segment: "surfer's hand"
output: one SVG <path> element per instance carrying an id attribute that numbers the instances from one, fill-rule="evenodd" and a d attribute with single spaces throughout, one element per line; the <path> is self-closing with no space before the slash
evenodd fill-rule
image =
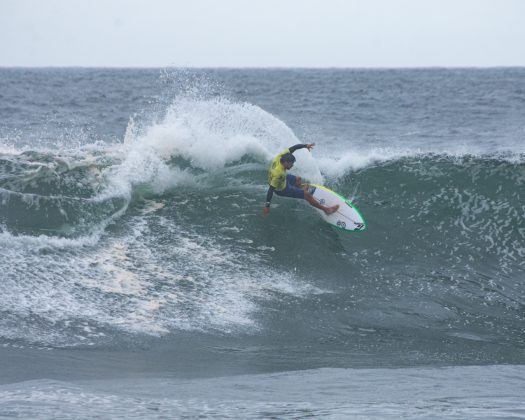
<path id="1" fill-rule="evenodd" d="M 269 214 L 270 210 L 270 208 L 268 207 L 264 207 L 263 210 L 263 215 L 266 216 Z"/>
<path id="2" fill-rule="evenodd" d="M 309 151 L 310 151 L 314 148 L 315 144 L 316 143 L 310 143 L 312 144 L 307 144 L 306 146 L 308 150 Z"/>

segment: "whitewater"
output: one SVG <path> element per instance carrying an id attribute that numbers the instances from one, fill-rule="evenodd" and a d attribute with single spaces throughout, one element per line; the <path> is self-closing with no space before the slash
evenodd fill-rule
<path id="1" fill-rule="evenodd" d="M 293 418 L 397 417 L 508 418 L 525 416 L 525 329 L 525 121 L 525 69 L 339 70 L 264 70 L 0 69 L 0 415 L 37 418 L 103 416 L 130 418 L 192 417 Z M 350 233 L 332 229 L 305 203 L 276 196 L 269 217 L 263 217 L 267 169 L 274 156 L 295 143 L 317 143 L 312 153 L 299 149 L 293 173 L 338 191 L 357 205 L 367 222 L 367 231 Z"/>

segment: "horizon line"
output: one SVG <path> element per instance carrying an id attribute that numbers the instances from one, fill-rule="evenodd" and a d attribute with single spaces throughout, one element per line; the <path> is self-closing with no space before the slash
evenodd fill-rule
<path id="1" fill-rule="evenodd" d="M 193 70 L 412 70 L 453 69 L 481 69 L 514 69 L 525 68 L 525 65 L 501 65 L 479 66 L 445 66 L 441 65 L 429 66 L 331 66 L 183 66 L 170 65 L 162 66 L 143 66 L 81 65 L 5 65 L 0 64 L 0 69 L 109 69 L 107 70 L 140 69 L 170 69 Z"/>

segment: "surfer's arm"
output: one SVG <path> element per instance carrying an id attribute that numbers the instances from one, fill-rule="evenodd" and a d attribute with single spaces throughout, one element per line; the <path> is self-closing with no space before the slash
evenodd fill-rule
<path id="1" fill-rule="evenodd" d="M 268 214 L 270 209 L 271 200 L 273 196 L 273 193 L 275 189 L 274 187 L 270 185 L 267 193 L 265 206 L 263 210 L 264 212 L 264 214 Z"/>
<path id="2" fill-rule="evenodd" d="M 315 145 L 315 143 L 311 143 L 313 144 L 298 144 L 293 146 L 289 148 L 289 153 L 293 153 L 297 150 L 299 149 L 306 148 L 310 151 Z"/>
<path id="3" fill-rule="evenodd" d="M 274 187 L 270 185 L 267 193 L 265 207 L 269 208 L 273 195 L 275 189 Z"/>

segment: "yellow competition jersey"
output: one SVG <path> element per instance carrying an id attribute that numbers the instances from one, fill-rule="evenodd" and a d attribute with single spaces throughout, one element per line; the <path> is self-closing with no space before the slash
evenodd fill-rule
<path id="1" fill-rule="evenodd" d="M 268 173 L 268 181 L 269 185 L 274 187 L 278 191 L 283 191 L 286 187 L 286 169 L 282 165 L 280 161 L 281 158 L 284 154 L 289 153 L 289 149 L 286 150 L 279 154 L 273 161 Z"/>

